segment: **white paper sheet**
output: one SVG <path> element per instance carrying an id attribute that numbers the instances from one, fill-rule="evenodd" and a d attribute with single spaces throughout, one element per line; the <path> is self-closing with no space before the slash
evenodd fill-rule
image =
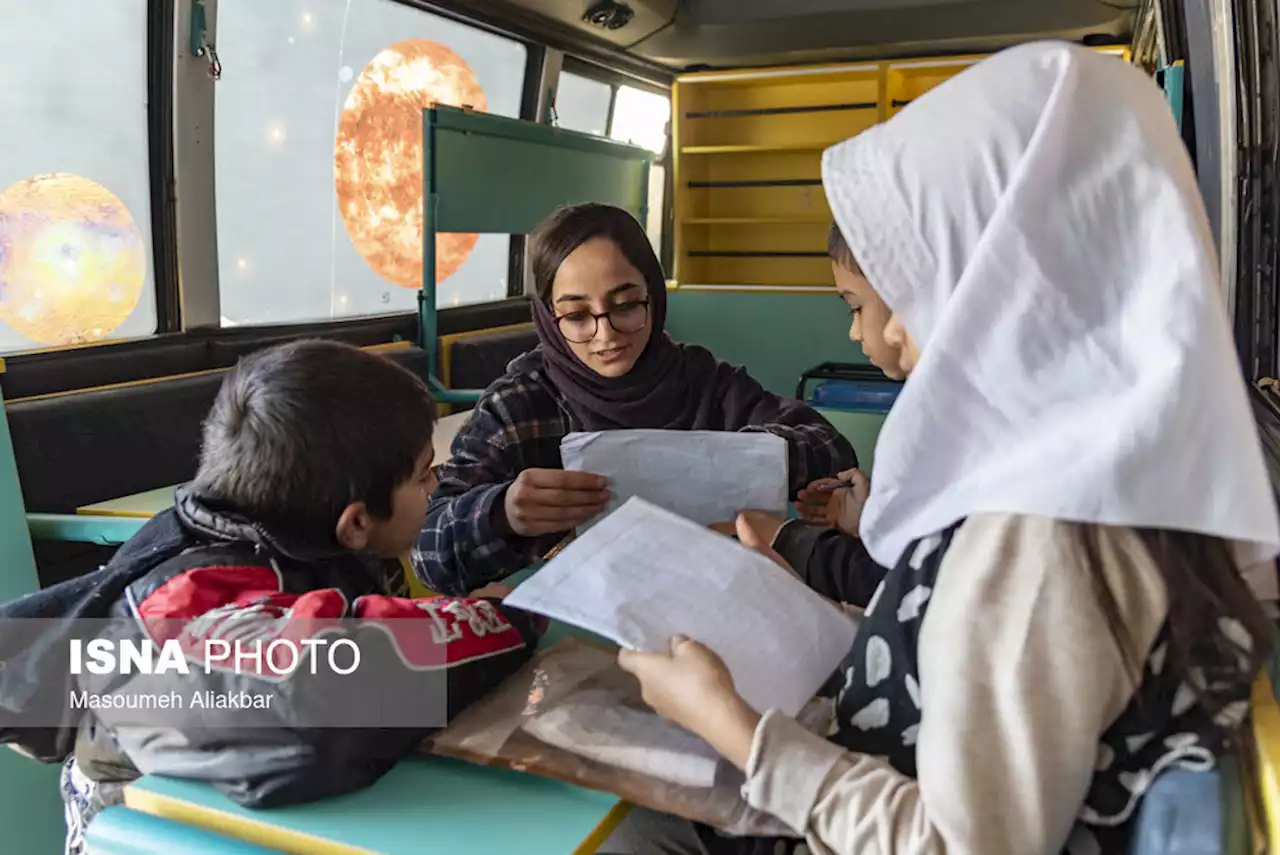
<path id="1" fill-rule="evenodd" d="M 760 510 L 785 515 L 788 497 L 788 453 L 785 439 L 763 432 L 675 431 L 658 430 L 623 430 L 594 433 L 571 433 L 561 443 L 562 464 L 566 470 L 590 472 L 610 479 L 611 501 L 605 513 L 613 511 L 635 496 L 704 525 L 733 521 L 741 510 Z"/>
<path id="2" fill-rule="evenodd" d="M 768 559 L 727 538 L 636 497 L 580 536 L 505 599 L 508 605 L 547 616 L 594 632 L 628 648 L 645 651 L 665 650 L 671 635 L 681 633 L 705 644 L 724 659 L 742 696 L 759 712 L 774 708 L 795 716 L 840 663 L 852 645 L 857 626 L 845 614 Z"/>

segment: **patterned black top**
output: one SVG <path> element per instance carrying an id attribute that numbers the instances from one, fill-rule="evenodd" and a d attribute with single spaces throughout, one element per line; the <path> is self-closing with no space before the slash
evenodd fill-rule
<path id="1" fill-rule="evenodd" d="M 1243 691 L 1233 697 L 1215 693 L 1215 702 L 1225 702 L 1213 721 L 1203 710 L 1193 689 L 1184 677 L 1165 667 L 1168 653 L 1167 621 L 1160 629 L 1143 662 L 1142 679 L 1126 708 L 1099 737 L 1092 779 L 1064 852 L 1074 855 L 1128 852 L 1136 809 L 1155 778 L 1171 766 L 1203 771 L 1212 768 L 1222 748 L 1221 725 L 1243 722 L 1248 710 L 1248 697 Z M 900 773 L 915 778 L 922 703 L 918 652 L 922 626 L 932 601 L 940 568 L 960 525 L 911 545 L 898 565 L 887 574 L 869 602 L 854 645 L 837 674 L 836 717 L 827 738 L 850 751 L 882 758 Z M 705 828 L 699 834 L 709 851 L 759 855 L 808 852 L 801 840 L 730 840 Z M 1226 617 L 1219 621 L 1219 630 L 1236 640 L 1249 638 L 1240 624 Z"/>
<path id="2" fill-rule="evenodd" d="M 412 554 L 413 571 L 429 588 L 442 593 L 465 593 L 525 568 L 555 546 L 564 533 L 532 538 L 503 535 L 493 523 L 493 509 L 522 470 L 532 468 L 561 469 L 560 442 L 568 434 L 584 428 L 546 373 L 541 356 L 537 349 L 514 360 L 505 375 L 488 388 L 454 441 L 451 460 L 439 469 L 439 485 L 431 500 L 428 515 Z M 787 441 L 791 495 L 813 481 L 857 465 L 857 458 L 849 442 L 820 414 L 802 402 L 770 394 L 742 369 L 733 371 L 738 409 L 724 414 L 715 430 L 771 433 Z"/>

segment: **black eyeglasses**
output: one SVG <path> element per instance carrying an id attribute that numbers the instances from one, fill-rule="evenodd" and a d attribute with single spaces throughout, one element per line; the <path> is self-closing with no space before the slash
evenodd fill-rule
<path id="1" fill-rule="evenodd" d="M 572 343 L 584 344 L 593 340 L 597 334 L 600 319 L 605 318 L 615 332 L 626 334 L 635 333 L 643 329 L 647 320 L 648 308 L 648 300 L 621 303 L 604 313 L 597 314 L 587 311 L 572 312 L 556 318 L 559 329 L 566 340 Z"/>

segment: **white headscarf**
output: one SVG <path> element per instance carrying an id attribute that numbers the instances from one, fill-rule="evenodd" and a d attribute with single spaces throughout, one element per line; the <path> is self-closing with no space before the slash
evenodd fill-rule
<path id="1" fill-rule="evenodd" d="M 867 547 L 879 564 L 893 566 L 910 543 L 976 513 L 1014 513 L 1090 523 L 1191 531 L 1235 541 L 1241 563 L 1268 560 L 1280 551 L 1277 514 L 1221 294 L 1215 250 L 1192 168 L 1166 102 L 1151 79 L 1118 59 L 1066 44 L 1040 42 L 997 54 L 918 99 L 895 118 L 825 152 L 823 182 L 837 222 L 870 283 L 898 315 L 923 354 L 880 433 L 872 491 L 860 522 Z"/>

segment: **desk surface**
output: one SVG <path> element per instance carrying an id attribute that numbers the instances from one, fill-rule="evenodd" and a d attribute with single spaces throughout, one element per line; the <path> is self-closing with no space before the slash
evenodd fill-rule
<path id="1" fill-rule="evenodd" d="M 471 764 L 449 758 L 415 755 L 405 759 L 374 785 L 358 792 L 312 804 L 258 811 L 242 808 L 207 784 L 146 776 L 126 788 L 126 805 L 135 811 L 197 827 L 253 844 L 300 855 L 425 855 L 460 852 L 488 855 L 522 852 L 531 855 L 583 855 L 594 852 L 625 816 L 630 805 L 613 795 L 530 774 Z M 554 622 L 540 644 L 545 647 L 569 635 L 609 643 L 582 631 Z"/>
<path id="2" fill-rule="evenodd" d="M 523 773 L 473 765 L 442 757 L 413 757 L 402 761 L 375 785 L 358 792 L 312 804 L 258 811 L 241 808 L 206 784 L 147 776 L 126 788 L 126 804 L 134 810 L 199 827 L 254 844 L 301 855 L 424 855 L 461 852 L 500 855 L 518 852 L 557 855 L 594 851 L 625 813 L 624 803 L 614 796 Z"/>
<path id="3" fill-rule="evenodd" d="M 277 851 L 264 848 L 193 826 L 135 811 L 123 806 L 108 806 L 91 821 L 86 834 L 87 851 L 93 855 L 172 855 L 179 852 L 183 855 L 278 855 Z"/>
<path id="4" fill-rule="evenodd" d="M 171 485 L 136 494 L 77 508 L 77 513 L 82 515 L 149 518 L 172 506 L 174 502 L 175 486 Z"/>
<path id="5" fill-rule="evenodd" d="M 253 844 L 300 855 L 427 855 L 460 852 L 495 855 L 519 852 L 529 855 L 582 855 L 594 852 L 624 817 L 630 806 L 613 795 L 538 776 L 435 756 L 415 755 L 405 759 L 374 785 L 358 792 L 312 804 L 258 811 L 242 808 L 207 784 L 146 776 L 126 788 L 126 805 L 133 810 L 197 827 Z M 569 635 L 610 644 L 590 633 L 553 621 L 539 645 L 544 648 Z M 533 566 L 512 577 L 513 584 L 537 571 Z"/>
<path id="6" fill-rule="evenodd" d="M 211 831 L 253 844 L 300 855 L 388 855 L 462 852 L 501 855 L 515 851 L 551 855 L 594 852 L 629 808 L 616 796 L 533 775 L 469 764 L 447 758 L 417 756 L 405 759 L 376 784 L 358 792 L 312 804 L 258 811 L 242 808 L 207 784 L 145 776 L 126 789 L 126 805 L 136 811 Z M 172 505 L 172 486 L 78 509 L 81 514 L 149 516 Z M 447 460 L 454 435 L 471 414 L 461 413 L 441 419 L 434 436 L 438 463 Z M 554 622 L 541 643 L 548 646 L 566 635 L 592 636 Z M 530 568 L 509 580 L 516 583 L 534 570 Z"/>
<path id="7" fill-rule="evenodd" d="M 173 502 L 174 486 L 164 486 L 132 495 L 96 503 L 78 508 L 76 513 L 84 515 L 149 518 L 171 506 Z M 470 411 L 444 416 L 439 420 L 433 433 L 433 445 L 437 464 L 447 462 L 451 456 L 451 445 L 457 433 L 470 417 Z"/>

